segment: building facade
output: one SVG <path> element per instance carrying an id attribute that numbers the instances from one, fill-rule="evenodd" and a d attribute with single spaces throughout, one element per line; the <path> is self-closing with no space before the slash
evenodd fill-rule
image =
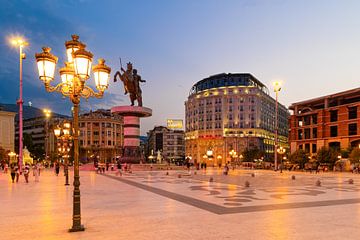
<path id="1" fill-rule="evenodd" d="M 185 151 L 184 130 L 173 130 L 163 126 L 157 126 L 148 132 L 148 142 L 147 157 L 151 156 L 156 157 L 158 151 L 160 151 L 162 156 L 163 160 L 171 163 L 178 162 L 182 162 L 185 158 Z"/>
<path id="2" fill-rule="evenodd" d="M 0 108 L 0 147 L 1 147 L 7 151 L 9 151 L 14 152 L 15 148 L 15 117 L 16 113 L 11 112 L 3 111 L 2 112 Z"/>
<path id="3" fill-rule="evenodd" d="M 100 162 L 107 162 L 114 161 L 118 156 L 122 154 L 123 138 L 123 120 L 121 116 L 111 114 L 110 110 L 104 110 L 100 109 L 102 110 L 91 111 L 87 113 L 79 115 L 79 124 L 80 134 L 79 138 L 80 152 L 80 158 L 84 161 L 88 161 L 97 159 Z"/>
<path id="4" fill-rule="evenodd" d="M 186 156 L 195 163 L 200 163 L 205 161 L 209 164 L 217 165 L 236 160 L 241 160 L 241 153 L 246 149 L 252 149 L 257 148 L 264 152 L 266 160 L 272 160 L 274 155 L 275 123 L 275 111 L 276 101 L 270 95 L 266 86 L 250 74 L 246 73 L 234 74 L 227 74 L 223 73 L 206 78 L 198 82 L 192 87 L 185 105 L 185 128 Z M 278 137 L 279 145 L 287 148 L 288 126 L 288 118 L 289 114 L 285 106 L 278 104 Z M 207 156 L 210 150 L 211 156 Z"/>
<path id="5" fill-rule="evenodd" d="M 360 88 L 354 89 L 317 98 L 291 104 L 290 108 L 293 112 L 290 118 L 290 130 L 289 139 L 291 152 L 302 149 L 309 153 L 313 157 L 321 147 L 331 147 L 339 149 L 345 149 L 349 147 L 360 147 Z"/>

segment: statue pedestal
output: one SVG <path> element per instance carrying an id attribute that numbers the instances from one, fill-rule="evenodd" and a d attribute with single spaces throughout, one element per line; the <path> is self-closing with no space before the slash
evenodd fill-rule
<path id="1" fill-rule="evenodd" d="M 123 126 L 124 136 L 124 140 L 123 153 L 120 159 L 121 163 L 139 163 L 144 160 L 144 156 L 142 154 L 140 150 L 140 118 L 145 117 L 150 117 L 152 114 L 152 109 L 144 107 L 134 106 L 116 106 L 111 109 L 111 113 L 119 115 L 123 117 L 124 122 Z"/>

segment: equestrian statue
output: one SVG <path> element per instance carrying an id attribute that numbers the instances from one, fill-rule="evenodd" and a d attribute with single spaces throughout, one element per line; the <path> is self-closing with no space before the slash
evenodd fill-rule
<path id="1" fill-rule="evenodd" d="M 140 86 L 140 82 L 146 82 L 145 80 L 141 79 L 141 76 L 137 74 L 137 70 L 132 68 L 134 67 L 133 66 L 131 62 L 127 63 L 127 68 L 128 69 L 124 70 L 121 64 L 121 60 L 120 58 L 121 71 L 123 72 L 121 75 L 120 71 L 117 71 L 114 76 L 114 82 L 116 82 L 118 76 L 123 83 L 125 92 L 125 95 L 129 93 L 130 100 L 131 102 L 131 106 L 134 106 L 135 99 L 138 103 L 138 106 L 142 107 L 142 92 Z"/>

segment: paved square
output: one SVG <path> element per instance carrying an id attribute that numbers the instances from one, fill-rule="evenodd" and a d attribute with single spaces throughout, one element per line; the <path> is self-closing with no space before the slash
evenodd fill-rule
<path id="1" fill-rule="evenodd" d="M 168 176 L 165 171 L 135 171 L 131 174 L 126 174 L 120 177 L 111 172 L 102 175 L 89 171 L 81 171 L 82 221 L 86 228 L 85 232 L 68 233 L 67 229 L 71 226 L 72 202 L 72 186 L 64 187 L 64 176 L 56 176 L 49 170 L 42 172 L 39 183 L 34 182 L 32 177 L 27 185 L 21 177 L 19 183 L 11 183 L 9 174 L 0 173 L 0 204 L 1 208 L 0 239 L 173 239 L 338 239 L 358 239 L 360 232 L 358 228 L 360 221 L 360 176 L 348 173 L 327 173 L 315 174 L 286 172 L 282 174 L 269 171 L 253 171 L 239 170 L 231 171 L 229 176 L 223 176 L 220 170 L 209 169 L 206 173 L 198 170 L 196 176 L 192 170 L 191 175 L 185 171 L 170 171 Z M 250 187 L 244 187 L 245 180 L 250 182 Z M 315 183 L 319 179 L 322 185 L 316 187 Z M 354 179 L 354 184 L 347 183 L 350 178 Z M 215 182 L 208 182 L 211 176 Z M 296 180 L 290 178 L 295 174 Z M 250 176 L 255 172 L 255 177 Z"/>

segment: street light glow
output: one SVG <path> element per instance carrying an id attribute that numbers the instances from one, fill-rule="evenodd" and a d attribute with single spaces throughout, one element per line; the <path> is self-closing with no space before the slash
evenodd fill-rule
<path id="1" fill-rule="evenodd" d="M 22 37 L 19 36 L 15 37 L 10 37 L 9 40 L 10 44 L 14 46 L 15 47 L 20 47 L 20 46 L 22 47 L 27 46 L 30 44 Z"/>
<path id="2" fill-rule="evenodd" d="M 279 81 L 275 81 L 274 83 L 273 81 L 274 92 L 279 92 L 281 89 L 282 83 Z"/>

